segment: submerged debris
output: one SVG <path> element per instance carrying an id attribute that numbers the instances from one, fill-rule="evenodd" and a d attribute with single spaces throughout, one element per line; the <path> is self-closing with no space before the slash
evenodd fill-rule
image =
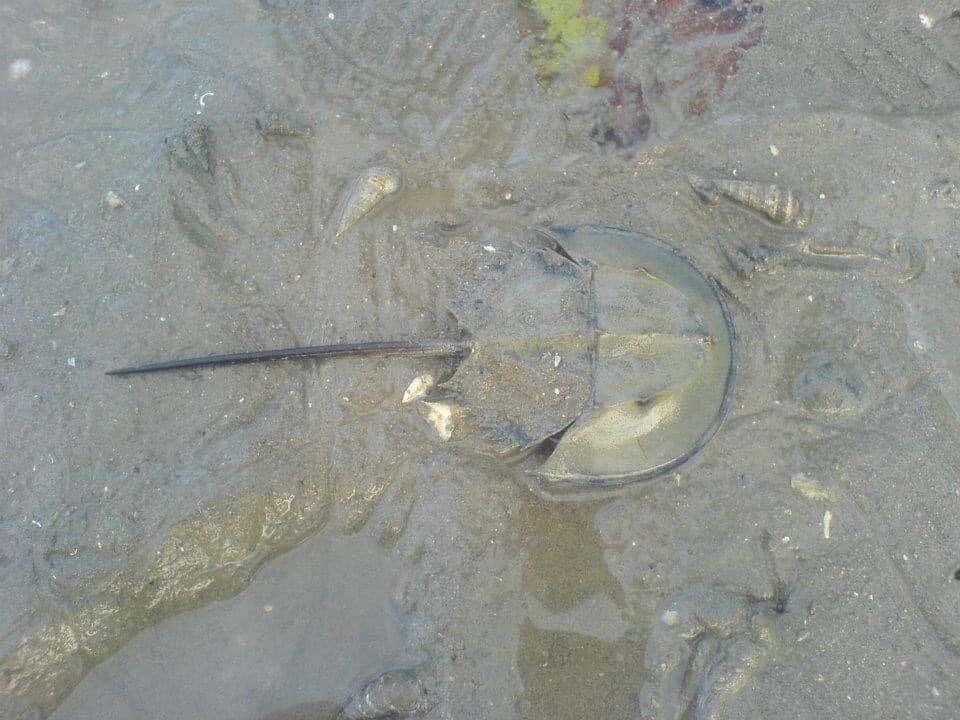
<path id="1" fill-rule="evenodd" d="M 926 269 L 928 254 L 926 244 L 918 239 L 894 235 L 868 227 L 859 224 L 851 242 L 858 248 L 858 254 L 885 276 L 898 282 L 907 282 L 918 278 Z"/>
<path id="2" fill-rule="evenodd" d="M 818 352 L 809 358 L 794 379 L 792 391 L 794 400 L 805 409 L 815 414 L 827 416 L 841 415 L 855 412 L 861 408 L 868 398 L 869 393 L 863 378 L 856 368 L 843 359 L 826 352 Z"/>
<path id="3" fill-rule="evenodd" d="M 699 197 L 707 204 L 718 204 L 724 197 L 762 214 L 772 221 L 778 224 L 799 229 L 807 227 L 812 220 L 813 210 L 812 203 L 798 192 L 773 184 L 768 184 L 746 181 L 720 179 L 714 180 L 691 176 L 689 182 Z"/>
<path id="4" fill-rule="evenodd" d="M 732 700 L 770 661 L 785 644 L 785 633 L 778 619 L 786 599 L 776 592 L 759 597 L 738 593 L 717 584 L 694 584 L 671 596 L 661 607 L 645 644 L 644 675 L 647 679 L 638 699 L 641 718 L 689 717 L 698 719 L 726 717 Z"/>
<path id="5" fill-rule="evenodd" d="M 365 171 L 356 181 L 344 198 L 337 214 L 336 231 L 336 236 L 343 234 L 361 218 L 370 212 L 385 198 L 397 192 L 401 185 L 401 175 L 397 169 L 387 166 L 374 166 Z"/>
<path id="6" fill-rule="evenodd" d="M 209 174 L 213 174 L 213 164 L 211 152 L 212 134 L 209 127 L 201 121 L 194 120 L 189 123 L 184 131 L 174 136 L 168 137 L 165 142 L 171 159 L 183 166 L 193 170 Z"/>
<path id="7" fill-rule="evenodd" d="M 387 672 L 379 676 L 364 687 L 358 695 L 347 703 L 343 709 L 342 716 L 345 720 L 378 720 L 386 718 L 405 718 L 421 715 L 429 711 L 435 705 L 428 698 L 426 688 L 413 670 L 397 670 Z"/>
<path id="8" fill-rule="evenodd" d="M 758 272 L 774 273 L 791 266 L 814 266 L 841 271 L 852 271 L 869 273 L 881 279 L 904 283 L 913 280 L 922 275 L 927 263 L 928 251 L 925 243 L 915 239 L 882 233 L 859 225 L 847 240 L 837 241 L 831 238 L 826 240 L 806 235 L 792 241 L 784 241 L 782 237 L 770 242 L 735 242 L 720 233 L 714 234 L 714 239 L 727 261 L 740 277 L 749 278 Z"/>
<path id="9" fill-rule="evenodd" d="M 313 136 L 313 129 L 312 125 L 289 111 L 285 111 L 268 108 L 256 117 L 254 121 L 257 129 L 261 136 L 266 137 L 300 138 Z"/>

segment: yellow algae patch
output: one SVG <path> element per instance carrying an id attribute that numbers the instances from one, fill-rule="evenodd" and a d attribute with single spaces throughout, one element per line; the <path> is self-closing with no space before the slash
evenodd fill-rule
<path id="1" fill-rule="evenodd" d="M 586 10 L 584 0 L 524 0 L 523 5 L 537 15 L 542 23 L 541 42 L 531 51 L 531 62 L 542 81 L 547 81 L 566 70 L 574 69 L 581 73 L 583 81 L 589 86 L 599 86 L 602 75 L 600 61 L 606 50 L 607 24 L 603 18 Z"/>
<path id="2" fill-rule="evenodd" d="M 598 87 L 601 83 L 602 78 L 600 64 L 597 62 L 593 62 L 588 66 L 583 75 L 584 83 L 590 87 Z"/>
<path id="3" fill-rule="evenodd" d="M 823 502 L 835 502 L 839 500 L 839 494 L 835 489 L 825 485 L 817 480 L 808 477 L 802 473 L 798 473 L 791 477 L 790 484 L 792 489 L 804 497 L 811 500 Z"/>

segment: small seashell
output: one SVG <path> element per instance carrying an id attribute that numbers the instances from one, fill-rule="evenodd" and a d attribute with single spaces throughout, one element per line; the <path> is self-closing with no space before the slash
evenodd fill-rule
<path id="1" fill-rule="evenodd" d="M 359 177 L 345 197 L 338 214 L 336 236 L 340 236 L 356 223 L 359 219 L 373 210 L 384 198 L 397 192 L 401 185 L 401 177 L 399 171 L 394 168 L 386 166 L 376 166 L 368 169 Z"/>
<path id="2" fill-rule="evenodd" d="M 435 385 L 435 379 L 433 375 L 428 372 L 413 379 L 404 393 L 401 402 L 405 404 L 410 402 L 423 396 Z"/>
<path id="3" fill-rule="evenodd" d="M 421 715 L 430 710 L 433 705 L 429 700 L 423 684 L 412 670 L 396 670 L 384 673 L 366 685 L 355 698 L 351 699 L 343 708 L 342 717 L 351 720 L 378 720 L 382 718 L 405 718 Z"/>
<path id="4" fill-rule="evenodd" d="M 699 197 L 708 204 L 718 204 L 723 197 L 761 213 L 777 224 L 802 229 L 809 225 L 812 219 L 813 211 L 812 204 L 797 192 L 778 185 L 736 180 L 711 180 L 691 175 L 689 182 Z"/>

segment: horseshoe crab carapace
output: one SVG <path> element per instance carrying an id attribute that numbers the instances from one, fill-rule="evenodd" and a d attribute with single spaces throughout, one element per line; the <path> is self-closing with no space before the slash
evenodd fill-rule
<path id="1" fill-rule="evenodd" d="M 209 356 L 122 368 L 109 374 L 122 375 L 181 368 L 296 358 L 326 359 L 377 355 L 450 358 L 456 369 L 419 398 L 422 414 L 433 422 L 442 437 L 503 459 L 533 455 L 541 487 L 549 492 L 614 486 L 664 473 L 686 461 L 706 444 L 722 422 L 735 373 L 734 327 L 716 284 L 670 246 L 646 235 L 596 225 L 537 230 L 533 247 L 515 244 L 491 254 L 477 248 L 474 274 L 461 283 L 449 307 L 461 328 L 458 338 L 347 343 Z"/>

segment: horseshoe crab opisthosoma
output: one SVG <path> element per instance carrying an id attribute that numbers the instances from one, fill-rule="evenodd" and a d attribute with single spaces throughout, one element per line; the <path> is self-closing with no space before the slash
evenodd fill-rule
<path id="1" fill-rule="evenodd" d="M 534 454 L 542 488 L 551 491 L 614 486 L 664 473 L 689 459 L 712 437 L 723 417 L 735 370 L 734 331 L 731 318 L 714 282 L 669 246 L 649 236 L 605 227 L 583 226 L 538 231 L 535 247 L 474 248 L 473 275 L 462 284 L 450 305 L 460 331 L 457 337 L 432 340 L 364 342 L 208 356 L 122 368 L 109 374 L 122 375 L 191 367 L 296 358 L 323 359 L 380 355 L 450 358 L 457 362 L 454 371 L 419 398 L 420 409 L 442 436 L 499 459 Z"/>

